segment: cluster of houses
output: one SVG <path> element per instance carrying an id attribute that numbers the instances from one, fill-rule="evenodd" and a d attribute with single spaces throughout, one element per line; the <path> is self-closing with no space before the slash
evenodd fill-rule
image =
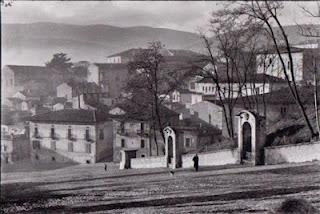
<path id="1" fill-rule="evenodd" d="M 150 120 L 145 109 L 135 109 L 123 101 L 123 90 L 129 78 L 128 64 L 141 49 L 131 49 L 120 53 L 109 56 L 105 63 L 78 62 L 76 66 L 84 66 L 86 71 L 77 79 L 53 77 L 50 68 L 39 66 L 7 65 L 2 68 L 2 87 L 1 102 L 3 118 L 1 122 L 1 162 L 10 163 L 29 157 L 33 162 L 60 162 L 95 163 L 101 161 L 121 162 L 121 151 L 132 151 L 133 157 L 162 156 L 165 152 L 165 143 L 160 131 L 152 129 Z M 184 87 L 179 87 L 172 92 L 161 108 L 168 123 L 179 135 L 178 142 L 182 147 L 183 153 L 208 150 L 222 143 L 227 139 L 226 122 L 223 113 L 224 100 L 218 99 L 218 91 L 216 83 L 209 77 L 195 75 L 187 79 Z M 228 101 L 244 95 L 249 100 L 268 106 L 257 113 L 266 116 L 268 127 L 285 117 L 298 117 L 295 108 L 295 102 L 292 98 L 278 60 L 274 52 L 270 52 L 255 56 L 257 61 L 264 59 L 269 65 L 267 71 L 263 71 L 260 64 L 256 66 L 255 78 L 247 78 L 245 88 L 239 79 L 219 79 L 220 87 L 225 88 L 221 93 L 228 93 L 225 84 L 232 84 L 234 97 L 229 97 Z M 313 78 L 310 66 L 309 59 L 315 49 L 301 45 L 293 48 L 295 66 L 295 77 L 306 96 L 302 96 L 307 108 L 313 108 L 314 100 L 310 94 L 313 90 L 311 86 Z M 171 62 L 186 62 L 199 54 L 189 51 L 164 49 L 162 54 Z M 236 110 L 232 118 L 239 110 L 248 108 L 239 100 L 234 101 Z M 284 49 L 282 55 L 288 55 Z M 246 88 L 246 93 L 241 89 Z"/>

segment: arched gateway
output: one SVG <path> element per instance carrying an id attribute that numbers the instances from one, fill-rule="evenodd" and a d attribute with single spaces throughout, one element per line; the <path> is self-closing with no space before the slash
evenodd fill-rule
<path id="1" fill-rule="evenodd" d="M 165 155 L 167 163 L 167 167 L 174 169 L 180 166 L 180 162 L 181 156 L 179 146 L 177 143 L 177 139 L 176 132 L 170 127 L 166 127 L 165 129 L 164 127 L 165 141 Z"/>
<path id="2" fill-rule="evenodd" d="M 263 154 L 265 142 L 265 118 L 255 114 L 255 113 L 246 110 L 242 110 L 238 115 L 238 141 L 239 157 L 240 163 L 244 163 L 248 162 L 254 165 L 263 164 L 264 160 L 263 161 L 264 156 Z"/>

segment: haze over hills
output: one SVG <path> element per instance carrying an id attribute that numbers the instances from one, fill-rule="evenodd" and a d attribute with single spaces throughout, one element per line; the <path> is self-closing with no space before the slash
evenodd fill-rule
<path id="1" fill-rule="evenodd" d="M 61 52 L 67 53 L 71 57 L 73 61 L 87 60 L 93 62 L 104 62 L 107 56 L 130 48 L 146 47 L 149 41 L 162 41 L 169 49 L 181 49 L 192 50 L 198 52 L 202 50 L 202 43 L 198 35 L 193 33 L 163 28 L 155 28 L 142 26 L 132 27 L 118 27 L 107 25 L 76 25 L 55 23 L 41 22 L 43 23 L 21 24 L 2 24 L 2 64 L 42 65 L 51 58 L 54 53 Z M 307 39 L 300 35 L 297 26 L 286 26 L 285 28 L 288 33 L 290 41 L 296 44 Z M 315 26 L 320 30 L 320 25 Z"/>
<path id="2" fill-rule="evenodd" d="M 54 53 L 59 52 L 65 52 L 71 57 L 73 61 L 85 60 L 97 62 L 104 62 L 107 56 L 130 48 L 144 47 L 148 46 L 148 42 L 159 40 L 163 42 L 167 48 L 178 49 L 188 49 L 189 45 L 200 41 L 198 35 L 193 33 L 166 29 L 147 27 L 130 27 L 124 28 L 105 25 L 77 25 L 50 23 L 35 23 L 31 24 L 2 24 L 3 64 L 29 64 L 42 65 L 51 58 Z"/>

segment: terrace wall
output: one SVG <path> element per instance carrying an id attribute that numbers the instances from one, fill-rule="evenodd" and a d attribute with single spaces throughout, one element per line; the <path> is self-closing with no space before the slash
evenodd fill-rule
<path id="1" fill-rule="evenodd" d="M 131 159 L 131 168 L 156 168 L 167 167 L 167 165 L 166 161 L 165 156 L 154 156 L 150 157 L 140 158 L 135 158 Z"/>
<path id="2" fill-rule="evenodd" d="M 316 141 L 318 142 L 309 143 L 305 143 L 293 145 L 288 145 L 278 146 L 268 147 L 264 149 L 265 153 L 265 164 L 272 164 L 289 163 L 293 163 L 304 162 L 309 161 L 320 160 L 320 141 Z"/>
<path id="3" fill-rule="evenodd" d="M 210 152 L 198 153 L 199 161 L 199 166 L 213 166 L 222 165 L 235 164 L 239 163 L 238 149 L 225 149 L 223 150 L 214 151 Z M 182 167 L 184 168 L 193 167 L 193 162 L 192 160 L 195 154 L 189 154 L 185 155 L 182 155 Z"/>

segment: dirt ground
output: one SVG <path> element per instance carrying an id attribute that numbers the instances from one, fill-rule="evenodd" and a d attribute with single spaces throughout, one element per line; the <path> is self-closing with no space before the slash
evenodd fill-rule
<path id="1" fill-rule="evenodd" d="M 178 170 L 171 176 L 167 169 L 129 170 L 117 170 L 118 165 L 109 164 L 107 173 L 104 169 L 104 164 L 82 165 L 73 166 L 47 171 L 1 173 L 1 211 L 5 213 L 144 213 L 148 214 L 157 213 L 268 213 L 276 207 L 287 198 L 304 198 L 320 210 L 320 162 L 271 166 L 248 167 L 230 166 L 224 169 L 218 167 L 202 168 L 198 173 L 190 169 Z"/>

